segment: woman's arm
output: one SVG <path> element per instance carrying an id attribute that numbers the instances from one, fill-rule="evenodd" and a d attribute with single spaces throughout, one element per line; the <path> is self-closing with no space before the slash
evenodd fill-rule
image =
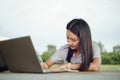
<path id="1" fill-rule="evenodd" d="M 100 58 L 94 58 L 93 62 L 91 63 L 90 64 L 89 69 L 88 67 L 88 71 L 99 71 L 100 70 L 101 60 Z M 79 69 L 80 65 L 81 64 L 77 64 L 67 63 L 68 64 L 63 64 L 57 67 L 58 71 L 60 69 L 65 69 L 69 67 L 70 65 L 70 69 L 75 70 Z"/>
<path id="2" fill-rule="evenodd" d="M 101 62 L 101 58 L 100 47 L 98 45 L 94 44 L 92 45 L 93 47 L 93 58 L 94 56 L 93 60 L 92 64 L 91 62 L 89 67 L 88 70 L 91 71 L 99 71 L 100 69 Z"/>
<path id="3" fill-rule="evenodd" d="M 100 58 L 94 58 L 93 62 L 91 63 L 90 64 L 89 69 L 88 67 L 88 71 L 99 71 L 100 70 L 101 60 Z M 75 69 L 73 70 L 79 69 L 80 65 L 81 64 L 71 64 L 71 69 Z"/>
<path id="4" fill-rule="evenodd" d="M 89 69 L 88 67 L 88 71 L 99 71 L 100 70 L 101 60 L 100 58 L 94 58 L 93 62 L 91 63 L 90 64 Z M 52 68 L 54 69 L 58 69 L 56 70 L 65 69 L 69 67 L 71 68 L 69 69 L 75 70 L 79 69 L 80 65 L 81 64 L 77 64 L 67 63 L 68 64 L 63 64 L 59 66 L 55 67 Z M 43 68 L 46 69 L 51 67 L 54 63 L 50 58 L 49 60 L 48 60 L 44 63 L 42 65 Z"/>
<path id="5" fill-rule="evenodd" d="M 93 62 L 92 63 L 91 62 L 89 67 L 88 70 L 91 71 L 99 71 L 100 70 L 101 60 L 100 58 L 94 58 Z"/>
<path id="6" fill-rule="evenodd" d="M 74 70 L 75 70 L 79 69 L 80 65 L 81 64 L 74 64 L 70 63 L 70 68 Z"/>
<path id="7" fill-rule="evenodd" d="M 77 70 L 80 66 L 80 64 L 74 64 L 70 63 L 67 63 L 63 64 L 56 66 L 51 67 L 51 69 L 56 70 L 64 70 L 68 69 L 69 71 L 69 69 L 73 70 Z"/>
<path id="8" fill-rule="evenodd" d="M 94 58 L 93 62 L 91 63 L 90 64 L 89 69 L 88 67 L 88 71 L 99 71 L 100 70 L 101 60 L 100 58 Z M 77 64 L 67 63 L 68 64 L 64 64 L 59 67 L 60 68 L 64 68 L 62 69 L 70 67 L 70 69 L 75 70 L 79 69 L 79 68 L 81 64 Z"/>
<path id="9" fill-rule="evenodd" d="M 47 69 L 51 67 L 54 63 L 51 59 L 48 59 L 45 63 L 41 63 L 41 67 L 44 69 Z"/>

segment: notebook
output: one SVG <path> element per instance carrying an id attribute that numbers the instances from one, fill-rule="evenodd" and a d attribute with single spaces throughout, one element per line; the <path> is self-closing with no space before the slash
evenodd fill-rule
<path id="1" fill-rule="evenodd" d="M 23 36 L 25 37 L 21 37 L 7 40 L 3 41 L 0 42 L 0 50 L 8 67 L 9 71 L 13 72 L 26 73 L 40 73 L 55 72 L 65 72 L 68 70 L 64 71 L 66 70 L 57 71 L 47 70 L 42 69 L 40 65 L 41 65 L 36 53 L 36 52 L 32 43 L 32 41 L 30 37 L 31 36 Z"/>

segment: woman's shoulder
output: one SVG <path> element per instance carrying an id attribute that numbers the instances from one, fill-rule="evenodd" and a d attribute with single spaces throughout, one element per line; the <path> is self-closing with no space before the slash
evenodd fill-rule
<path id="1" fill-rule="evenodd" d="M 93 49 L 94 57 L 100 57 L 100 46 L 99 48 L 98 44 L 94 43 L 92 45 Z"/>
<path id="2" fill-rule="evenodd" d="M 95 48 L 99 49 L 101 48 L 97 45 L 99 44 L 93 43 L 92 44 L 93 49 L 97 49 Z"/>
<path id="3" fill-rule="evenodd" d="M 68 52 L 69 45 L 64 45 L 60 47 L 56 52 L 58 54 L 64 54 Z"/>
<path id="4" fill-rule="evenodd" d="M 69 46 L 70 45 L 66 44 L 62 46 L 58 49 L 61 50 L 68 50 Z"/>

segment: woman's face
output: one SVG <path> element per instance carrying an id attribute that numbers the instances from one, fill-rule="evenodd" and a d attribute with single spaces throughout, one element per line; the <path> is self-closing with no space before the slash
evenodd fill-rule
<path id="1" fill-rule="evenodd" d="M 70 48 L 73 49 L 79 49 L 80 41 L 79 37 L 73 33 L 69 30 L 67 30 L 66 37 L 67 37 L 67 41 L 69 45 Z"/>

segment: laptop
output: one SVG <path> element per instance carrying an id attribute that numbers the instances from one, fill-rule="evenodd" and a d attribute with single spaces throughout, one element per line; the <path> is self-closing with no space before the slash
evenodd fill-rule
<path id="1" fill-rule="evenodd" d="M 0 50 L 8 67 L 9 71 L 13 72 L 26 73 L 41 73 L 56 72 L 67 72 L 64 70 L 58 71 L 46 70 L 42 69 L 40 65 L 41 65 L 36 53 L 36 52 L 32 43 L 32 41 L 30 37 L 31 36 L 23 36 L 25 37 L 21 37 L 7 40 L 3 41 L 0 42 Z"/>
<path id="2" fill-rule="evenodd" d="M 1 54 L 1 50 L 0 53 L 0 72 L 7 71 L 8 69 L 6 64 Z"/>
<path id="3" fill-rule="evenodd" d="M 3 57 L 2 58 L 1 50 L 0 53 L 0 72 L 7 71 L 8 69 Z M 0 36 L 0 41 L 7 40 L 8 38 Z"/>

